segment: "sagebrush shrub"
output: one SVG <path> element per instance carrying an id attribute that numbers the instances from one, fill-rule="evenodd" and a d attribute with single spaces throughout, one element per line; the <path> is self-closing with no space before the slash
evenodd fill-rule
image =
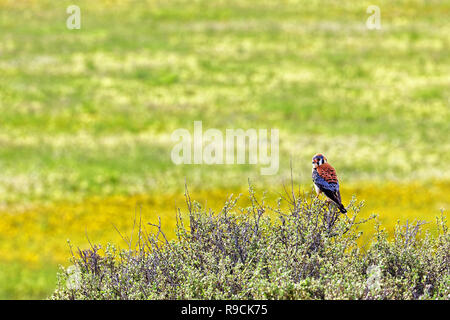
<path id="1" fill-rule="evenodd" d="M 363 204 L 352 200 L 347 215 L 340 214 L 333 206 L 329 207 L 321 201 L 300 193 L 288 192 L 272 207 L 257 198 L 250 186 L 251 205 L 246 208 L 237 208 L 237 198 L 230 197 L 221 211 L 216 214 L 203 208 L 186 193 L 188 222 L 179 210 L 177 217 L 176 240 L 168 241 L 159 225 L 154 225 L 156 233 L 149 233 L 140 224 L 136 243 L 129 242 L 129 250 L 119 250 L 110 243 L 100 255 L 100 246 L 93 245 L 87 250 L 80 250 L 73 257 L 73 266 L 58 273 L 58 286 L 51 299 L 450 299 L 450 237 L 444 215 L 437 220 L 438 234 L 433 237 L 429 234 L 419 237 L 421 222 L 397 227 L 393 241 L 389 241 L 386 232 L 377 224 L 371 244 L 363 250 L 356 244 L 359 237 L 358 225 L 374 218 L 356 220 Z"/>

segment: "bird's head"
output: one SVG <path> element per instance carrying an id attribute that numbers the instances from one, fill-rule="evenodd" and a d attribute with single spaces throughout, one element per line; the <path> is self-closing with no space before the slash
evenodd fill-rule
<path id="1" fill-rule="evenodd" d="M 317 168 L 321 165 L 327 162 L 327 160 L 325 156 L 321 154 L 316 154 L 312 159 L 312 164 L 313 168 Z"/>

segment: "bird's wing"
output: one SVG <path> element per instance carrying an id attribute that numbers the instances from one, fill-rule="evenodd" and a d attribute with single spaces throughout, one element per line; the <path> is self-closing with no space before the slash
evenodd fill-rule
<path id="1" fill-rule="evenodd" d="M 345 208 L 342 204 L 341 197 L 339 189 L 339 184 L 335 169 L 327 163 L 325 163 L 317 168 L 317 169 L 313 171 L 313 181 L 325 195 L 339 206 L 339 210 L 344 213 L 348 211 Z"/>
<path id="2" fill-rule="evenodd" d="M 326 163 L 324 163 L 324 164 L 318 167 L 317 170 L 318 174 L 326 181 L 329 183 L 333 183 L 338 184 L 338 180 L 337 175 L 335 170 L 330 164 Z"/>
<path id="3" fill-rule="evenodd" d="M 339 184 L 331 181 L 329 182 L 323 177 L 319 174 L 318 170 L 314 170 L 312 174 L 313 181 L 315 185 L 317 185 L 322 192 L 331 192 L 333 193 L 339 190 Z"/>

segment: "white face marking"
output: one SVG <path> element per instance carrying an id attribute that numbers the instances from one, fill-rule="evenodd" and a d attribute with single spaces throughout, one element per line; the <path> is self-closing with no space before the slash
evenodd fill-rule
<path id="1" fill-rule="evenodd" d="M 317 168 L 325 163 L 327 163 L 327 159 L 322 155 L 323 156 L 316 156 L 314 157 L 313 158 L 313 164 L 312 162 L 313 168 L 317 169 Z M 316 159 L 317 162 L 314 161 L 314 159 Z M 318 162 L 317 160 L 318 159 Z M 317 157 L 317 159 L 316 158 Z"/>

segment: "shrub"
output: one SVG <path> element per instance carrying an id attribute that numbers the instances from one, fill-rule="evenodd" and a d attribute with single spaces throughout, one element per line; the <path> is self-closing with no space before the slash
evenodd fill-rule
<path id="1" fill-rule="evenodd" d="M 124 237 L 129 245 L 128 250 L 119 250 L 110 243 L 105 249 L 92 244 L 89 250 L 79 250 L 73 257 L 73 266 L 58 273 L 58 286 L 51 299 L 450 299 L 450 237 L 444 215 L 437 219 L 438 234 L 419 236 L 422 221 L 396 227 L 393 241 L 388 240 L 387 234 L 377 223 L 371 244 L 364 250 L 356 243 L 361 234 L 358 230 L 358 225 L 376 217 L 358 220 L 358 215 L 362 206 L 353 199 L 345 215 L 339 213 L 334 207 L 300 192 L 286 191 L 273 208 L 257 198 L 251 186 L 249 192 L 251 203 L 247 208 L 237 208 L 238 198 L 230 197 L 221 211 L 217 214 L 203 208 L 186 193 L 188 217 L 184 217 L 178 209 L 177 217 L 176 240 L 168 241 L 159 223 L 153 233 L 149 233 L 139 224 L 136 242 Z"/>

